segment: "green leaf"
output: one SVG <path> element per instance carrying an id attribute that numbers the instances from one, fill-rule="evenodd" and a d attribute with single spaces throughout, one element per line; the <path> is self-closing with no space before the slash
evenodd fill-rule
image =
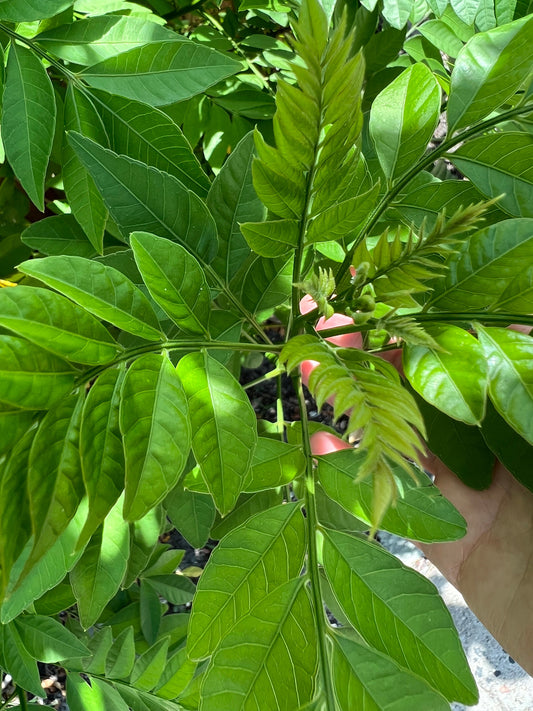
<path id="1" fill-rule="evenodd" d="M 402 29 L 406 24 L 413 7 L 413 3 L 409 0 L 384 0 L 383 9 L 383 15 L 391 26 L 397 29 Z"/>
<path id="2" fill-rule="evenodd" d="M 403 352 L 403 366 L 406 377 L 416 391 L 427 401 L 453 418 L 471 425 L 479 424 L 484 416 L 487 385 L 487 364 L 480 343 L 466 331 L 456 326 L 446 325 L 434 325 L 427 331 L 442 350 L 438 350 L 424 346 L 405 345 Z"/>
<path id="3" fill-rule="evenodd" d="M 489 401 L 486 414 L 482 423 L 481 430 L 482 437 L 495 455 L 517 480 L 531 491 L 533 491 L 533 480 L 531 464 L 533 452 L 533 446 L 520 436 L 498 413 Z"/>
<path id="4" fill-rule="evenodd" d="M 101 374 L 91 388 L 84 404 L 80 432 L 80 451 L 83 476 L 89 504 L 89 512 L 78 545 L 81 549 L 99 525 L 104 519 L 124 488 L 124 455 L 119 426 L 119 413 L 120 393 L 125 373 L 124 368 L 107 370 Z"/>
<path id="5" fill-rule="evenodd" d="M 65 214 L 48 217 L 31 224 L 21 235 L 21 240 L 27 245 L 45 255 L 56 255 L 77 256 L 90 258 L 96 255 L 96 250 L 89 242 L 81 227 L 73 215 Z"/>
<path id="6" fill-rule="evenodd" d="M 428 403 L 415 392 L 415 399 L 422 414 L 426 427 L 426 439 L 430 453 L 434 454 L 460 478 L 469 487 L 480 490 L 486 489 L 491 484 L 494 465 L 494 457 L 485 443 L 482 435 L 478 427 L 467 425 L 450 417 Z M 486 402 L 487 412 L 490 407 L 490 402 Z M 488 417 L 485 413 L 483 425 Z"/>
<path id="7" fill-rule="evenodd" d="M 432 73 L 423 63 L 417 63 L 405 71 L 392 82 L 377 96 L 372 105 L 369 128 L 371 137 L 383 171 L 389 181 L 404 174 L 424 153 L 438 123 L 440 112 L 440 90 L 439 85 Z"/>
<path id="8" fill-rule="evenodd" d="M 128 711 L 128 707 L 117 691 L 111 685 L 100 679 L 93 677 L 90 678 L 90 686 L 82 679 L 77 675 L 71 673 L 67 677 L 67 698 L 71 711 L 100 711 L 104 709 L 112 711 Z"/>
<path id="9" fill-rule="evenodd" d="M 240 495 L 234 509 L 226 516 L 222 518 L 218 515 L 211 530 L 211 538 L 220 539 L 226 536 L 236 528 L 244 524 L 251 516 L 281 504 L 283 500 L 281 489 L 270 489 L 252 494 L 248 494 L 244 493 Z"/>
<path id="10" fill-rule="evenodd" d="M 125 155 L 176 177 L 186 187 L 201 197 L 205 196 L 209 188 L 209 180 L 201 167 L 188 142 L 178 125 L 166 114 L 152 106 L 97 90 L 91 90 L 91 97 L 98 105 L 102 120 L 109 136 L 110 146 L 116 153 Z M 181 39 L 181 35 L 173 35 Z"/>
<path id="11" fill-rule="evenodd" d="M 153 575 L 143 578 L 143 584 L 147 584 L 153 588 L 156 592 L 173 605 L 181 605 L 191 601 L 194 595 L 196 587 L 187 577 L 180 574 L 168 574 L 166 575 Z"/>
<path id="12" fill-rule="evenodd" d="M 478 231 L 459 244 L 446 262 L 447 270 L 444 277 L 434 285 L 434 291 L 429 303 L 432 307 L 453 311 L 478 310 L 487 309 L 509 311 L 520 310 L 526 313 L 533 309 L 533 296 L 527 283 L 516 284 L 521 265 L 529 266 L 533 258 L 533 219 L 508 219 Z"/>
<path id="13" fill-rule="evenodd" d="M 439 694 L 434 691 L 417 676 L 406 671 L 386 656 L 352 639 L 336 634 L 333 638 L 333 649 L 332 666 L 335 691 L 341 711 L 351 711 L 356 708 L 364 708 L 370 711 L 393 711 L 404 709 L 412 711 L 448 711 L 449 703 Z"/>
<path id="14" fill-rule="evenodd" d="M 122 584 L 124 588 L 130 587 L 144 570 L 149 563 L 151 557 L 158 543 L 158 539 L 161 532 L 164 519 L 164 513 L 161 506 L 157 506 L 152 509 L 141 519 L 130 524 L 130 552 L 127 571 Z"/>
<path id="15" fill-rule="evenodd" d="M 293 577 L 298 575 L 302 567 L 305 548 L 303 515 L 298 504 L 286 504 L 260 512 L 225 537 L 214 550 L 198 583 L 189 627 L 188 644 L 189 658 L 199 660 L 210 656 L 236 624 L 238 620 L 249 612 L 256 604 L 260 605 L 266 594 L 276 590 Z"/>
<path id="16" fill-rule="evenodd" d="M 187 189 L 174 177 L 125 156 L 119 156 L 79 134 L 70 132 L 69 141 L 92 176 L 104 199 L 112 217 L 125 239 L 129 240 L 129 234 L 142 226 L 145 231 L 176 241 L 186 248 L 201 261 L 207 263 L 212 261 L 217 251 L 216 227 L 212 218 L 201 199 Z"/>
<path id="17" fill-rule="evenodd" d="M 424 222 L 425 231 L 429 232 L 434 229 L 440 213 L 445 209 L 446 215 L 451 216 L 465 206 L 479 203 L 483 201 L 483 197 L 470 182 L 458 180 L 444 180 L 418 186 L 403 194 L 399 203 L 395 203 L 393 215 L 399 213 L 402 220 L 409 226 L 413 223 L 419 230 Z M 495 206 L 491 206 L 483 214 L 483 218 L 490 224 L 507 218 L 506 214 L 499 210 Z"/>
<path id="18" fill-rule="evenodd" d="M 10 47 L 6 71 L 6 78 L 3 99 L 2 128 L 2 139 L 8 160 L 16 176 L 32 201 L 44 213 L 44 182 L 54 136 L 56 113 L 55 97 L 51 82 L 41 61 L 33 52 L 13 42 Z M 3 11 L 0 5 L 0 19 Z"/>
<path id="19" fill-rule="evenodd" d="M 79 451 L 79 431 L 83 401 L 83 393 L 71 395 L 48 412 L 39 425 L 30 453 L 28 476 L 28 489 L 34 546 L 29 559 L 26 564 L 26 570 L 49 550 L 66 528 L 69 522 L 75 515 L 84 492 Z"/>
<path id="20" fill-rule="evenodd" d="M 39 673 L 36 660 L 28 653 L 22 641 L 18 630 L 14 623 L 3 625 L 0 626 L 0 664 L 3 670 L 11 675 L 15 684 L 20 685 L 21 688 L 28 691 L 36 696 L 44 698 L 46 696 L 41 686 Z"/>
<path id="21" fill-rule="evenodd" d="M 211 496 L 186 490 L 181 486 L 176 486 L 165 499 L 164 505 L 168 516 L 173 525 L 177 528 L 191 546 L 195 548 L 202 548 L 207 542 L 215 517 L 216 510 Z"/>
<path id="22" fill-rule="evenodd" d="M 13 565 L 23 550 L 30 536 L 31 528 L 27 488 L 27 477 L 29 457 L 32 443 L 35 435 L 36 426 L 26 432 L 14 446 L 9 456 L 3 464 L 2 476 L 0 480 L 0 539 L 3 543 L 0 547 L 0 569 L 1 579 L 0 592 L 3 599 Z"/>
<path id="23" fill-rule="evenodd" d="M 250 469 L 243 485 L 243 491 L 254 492 L 286 485 L 304 473 L 306 465 L 306 460 L 301 447 L 296 445 L 290 445 L 281 441 L 263 437 L 259 437 Z"/>
<path id="24" fill-rule="evenodd" d="M 460 20 L 469 25 L 473 24 L 479 9 L 480 4 L 480 0 L 450 0 L 450 4 L 453 9 Z"/>
<path id="25" fill-rule="evenodd" d="M 67 697 L 69 708 L 73 711 L 98 711 L 105 708 L 105 702 L 102 690 L 95 685 L 89 683 L 78 674 L 74 673 L 68 673 L 66 684 Z"/>
<path id="26" fill-rule="evenodd" d="M 388 509 L 380 524 L 380 528 L 400 536 L 426 542 L 456 540 L 466 533 L 466 525 L 464 519 L 455 508 L 440 492 L 421 471 L 415 481 L 397 465 L 392 468 L 399 484 L 400 494 L 394 507 Z M 374 483 L 369 480 L 357 481 L 358 471 L 365 456 L 357 450 L 348 449 L 317 457 L 318 463 L 318 477 L 326 493 L 347 511 L 369 525 L 372 521 L 372 506 L 374 494 Z"/>
<path id="27" fill-rule="evenodd" d="M 253 251 L 262 256 L 272 258 L 278 257 L 286 255 L 297 246 L 300 233 L 300 226 L 298 221 L 293 219 L 286 219 L 282 220 L 273 220 L 265 222 L 249 223 L 245 223 L 241 224 L 241 230 L 249 246 Z"/>
<path id="28" fill-rule="evenodd" d="M 0 20 L 6 20 L 12 22 L 29 22 L 52 17 L 58 14 L 73 4 L 73 0 L 10 0 L 7 2 L 3 1 L 0 5 Z"/>
<path id="29" fill-rule="evenodd" d="M 124 516 L 129 521 L 139 520 L 152 508 L 175 486 L 186 463 L 190 449 L 191 435 L 185 393 L 175 369 L 166 356 L 154 354 L 148 354 L 137 359 L 129 368 L 122 389 L 120 409 L 120 427 L 123 437 L 126 464 Z"/>
<path id="30" fill-rule="evenodd" d="M 326 494 L 324 489 L 318 481 L 315 486 L 317 514 L 317 518 L 320 524 L 326 527 L 352 534 L 356 532 L 368 531 L 369 526 L 354 516 L 350 513 L 338 503 Z M 335 616 L 335 612 L 332 611 Z"/>
<path id="31" fill-rule="evenodd" d="M 151 341 L 159 340 L 161 336 L 156 316 L 148 299 L 130 280 L 117 270 L 96 261 L 73 256 L 55 256 L 27 261 L 18 267 L 23 273 L 38 279 L 71 299 L 91 313 L 128 332 Z"/>
<path id="32" fill-rule="evenodd" d="M 212 184 L 207 197 L 207 205 L 216 223 L 219 240 L 219 248 L 212 265 L 215 270 L 228 284 L 251 252 L 240 230 L 240 224 L 247 222 L 259 222 L 266 217 L 266 212 L 253 187 L 251 168 L 254 155 L 254 147 L 253 134 L 250 132 L 240 141 L 230 155 Z"/>
<path id="33" fill-rule="evenodd" d="M 182 36 L 153 22 L 148 22 L 143 18 L 132 16 L 107 14 L 98 16 L 91 16 L 41 32 L 34 39 L 50 53 L 68 62 L 88 66 L 134 48 L 164 41 L 183 41 Z"/>
<path id="34" fill-rule="evenodd" d="M 395 557 L 368 540 L 332 531 L 324 531 L 323 559 L 326 572 L 337 598 L 349 620 L 369 645 L 389 656 L 399 664 L 424 678 L 450 701 L 457 700 L 470 706 L 477 702 L 477 690 L 450 615 L 433 584 L 417 572 L 406 567 Z"/>
<path id="35" fill-rule="evenodd" d="M 533 444 L 533 339 L 528 335 L 501 328 L 486 328 L 477 325 L 478 336 L 488 365 L 490 397 L 497 411 L 529 444 Z"/>
<path id="36" fill-rule="evenodd" d="M 46 663 L 53 663 L 72 658 L 85 657 L 89 651 L 85 645 L 71 632 L 56 620 L 40 615 L 25 615 L 16 619 L 14 623 L 17 628 L 24 645 L 28 651 L 34 658 Z"/>
<path id="37" fill-rule="evenodd" d="M 114 685 L 124 700 L 133 711 L 180 711 L 181 707 L 173 701 L 168 701 L 156 697 L 152 694 L 136 689 L 128 685 L 122 684 L 115 682 Z"/>
<path id="38" fill-rule="evenodd" d="M 84 629 L 88 629 L 97 621 L 107 604 L 118 591 L 127 567 L 130 537 L 129 526 L 121 516 L 122 501 L 120 498 L 111 509 L 102 526 L 96 531 L 80 559 L 70 574 L 70 580 L 78 605 L 79 619 Z"/>
<path id="39" fill-rule="evenodd" d="M 41 410 L 50 408 L 70 391 L 74 382 L 74 372 L 69 364 L 26 340 L 10 336 L 0 336 L 0 402 L 19 408 L 34 410 Z"/>
<path id="40" fill-rule="evenodd" d="M 209 188 L 210 181 L 200 164 L 189 142 L 190 138 L 182 133 L 181 129 L 174 121 L 173 111 L 169 112 L 170 116 L 153 107 L 117 96 L 112 96 L 114 107 L 110 100 L 100 101 L 109 130 L 113 131 L 111 147 L 118 153 L 122 153 L 174 177 L 180 182 L 181 188 L 185 187 L 204 200 Z M 100 97 L 110 96 L 103 92 L 92 91 Z"/>
<path id="41" fill-rule="evenodd" d="M 189 414 L 192 430 L 192 449 L 217 508 L 223 516 L 231 511 L 240 493 L 251 462 L 257 439 L 256 415 L 245 392 L 228 370 L 205 352 L 187 354 L 178 363 L 177 370 L 189 402 Z"/>
<path id="42" fill-rule="evenodd" d="M 530 198 L 533 181 L 533 143 L 528 133 L 512 132 L 485 135 L 466 142 L 452 154 L 446 155 L 464 175 L 469 178 L 479 191 L 489 199 L 503 195 L 498 202 L 499 207 L 510 215 L 520 217 L 533 217 L 533 209 Z"/>
<path id="43" fill-rule="evenodd" d="M 476 35 L 470 39 L 458 55 L 452 72 L 450 92 L 447 110 L 449 135 L 461 128 L 473 124 L 487 116 L 502 105 L 515 94 L 524 81 L 531 64 L 530 46 L 533 39 L 533 18 L 529 16 Z"/>
<path id="44" fill-rule="evenodd" d="M 65 192 L 74 216 L 81 226 L 96 251 L 102 255 L 104 233 L 107 217 L 107 210 L 93 180 L 65 138 L 63 142 L 63 179 Z M 101 144 L 107 146 L 108 140 L 102 121 L 93 104 L 84 93 L 76 89 L 73 85 L 69 85 L 65 99 L 65 131 L 75 130 Z"/>
<path id="45" fill-rule="evenodd" d="M 192 679 L 197 666 L 195 663 L 188 660 L 186 647 L 182 647 L 176 653 L 169 657 L 166 666 L 160 679 L 155 689 L 155 693 L 159 696 L 165 699 L 175 699 L 188 685 Z"/>
<path id="46" fill-rule="evenodd" d="M 280 305 L 287 301 L 291 294 L 293 266 L 293 258 L 281 257 L 273 259 L 258 256 L 251 262 L 241 280 L 239 280 L 242 285 L 242 302 L 253 314 L 262 313 Z M 239 276 L 237 275 L 235 282 Z"/>
<path id="47" fill-rule="evenodd" d="M 139 601 L 140 605 L 140 620 L 141 628 L 144 638 L 150 645 L 154 644 L 158 636 L 161 620 L 161 604 L 159 595 L 155 589 L 145 580 L 141 580 Z"/>
<path id="48" fill-rule="evenodd" d="M 83 309 L 58 294 L 42 288 L 19 285 L 16 289 L 1 289 L 0 294 L 0 325 L 57 355 L 74 362 L 92 365 L 109 363 L 122 350 L 102 324 Z"/>
<path id="49" fill-rule="evenodd" d="M 83 670 L 87 673 L 92 673 L 103 676 L 105 673 L 105 661 L 113 642 L 112 635 L 112 631 L 110 627 L 106 626 L 95 630 L 93 635 L 87 641 L 87 645 L 90 651 L 91 656 L 82 660 Z"/>
<path id="50" fill-rule="evenodd" d="M 110 679 L 118 679 L 127 678 L 133 669 L 135 658 L 135 653 L 134 634 L 133 627 L 127 626 L 115 639 L 106 659 L 106 677 Z"/>
<path id="51" fill-rule="evenodd" d="M 210 48 L 183 39 L 182 41 L 159 41 L 133 48 L 116 56 L 106 59 L 84 70 L 80 75 L 90 86 L 155 106 L 162 106 L 185 100 L 203 92 L 209 87 L 241 70 L 241 63 Z"/>
<path id="52" fill-rule="evenodd" d="M 314 691 L 317 662 L 317 645 L 314 616 L 303 578 L 296 578 L 283 585 L 267 596 L 263 597 L 247 615 L 241 616 L 215 653 L 207 672 L 202 688 L 202 711 L 215 711 L 222 708 L 236 710 L 245 709 L 274 708 L 284 711 L 292 711 L 311 700 Z"/>
<path id="53" fill-rule="evenodd" d="M 169 638 L 166 637 L 158 641 L 142 654 L 136 661 L 133 668 L 130 679 L 130 684 L 141 690 L 149 691 L 156 686 L 164 671 L 169 642 Z"/>
<path id="54" fill-rule="evenodd" d="M 204 273 L 197 261 L 184 247 L 167 239 L 144 232 L 135 232 L 129 237 L 138 268 L 153 299 L 168 315 L 180 329 L 192 334 L 199 334 L 209 338 L 209 320 L 211 308 L 210 290 Z"/>
<path id="55" fill-rule="evenodd" d="M 20 577 L 33 546 L 33 540 L 29 541 L 24 550 L 14 565 L 7 594 L 1 609 L 1 622 L 5 624 L 16 617 L 34 601 L 62 581 L 66 574 L 75 564 L 81 555 L 81 551 L 76 551 L 76 544 L 87 515 L 87 505 L 82 501 L 75 516 L 70 522 L 66 529 L 56 542 L 37 564 L 33 566 L 20 585 Z"/>
<path id="56" fill-rule="evenodd" d="M 70 583 L 64 579 L 63 581 L 47 592 L 40 598 L 34 602 L 33 608 L 36 613 L 48 617 L 53 616 L 63 612 L 74 605 L 76 601 Z"/>
<path id="57" fill-rule="evenodd" d="M 34 417 L 34 413 L 30 411 L 20 410 L 9 405 L 0 405 L 0 456 L 10 451 L 27 431 L 33 422 Z"/>

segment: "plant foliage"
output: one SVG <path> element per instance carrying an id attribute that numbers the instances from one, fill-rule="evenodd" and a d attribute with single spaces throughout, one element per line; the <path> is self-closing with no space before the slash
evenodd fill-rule
<path id="1" fill-rule="evenodd" d="M 529 469 L 533 444 L 533 251 L 531 101 L 533 22 L 523 3 L 394 0 L 324 3 L 314 0 L 246 0 L 233 4 L 80 0 L 10 0 L 0 3 L 2 107 L 0 193 L 0 666 L 14 681 L 13 697 L 44 696 L 37 661 L 66 668 L 70 711 L 262 710 L 446 710 L 451 702 L 475 705 L 478 693 L 449 613 L 432 584 L 381 548 L 372 535 L 379 528 L 422 542 L 457 541 L 466 533 L 465 521 L 420 469 L 426 442 L 470 487 L 487 487 L 495 454 L 521 483 L 533 490 Z M 309 425 L 300 367 L 305 361 L 316 362 L 307 384 L 319 410 L 329 400 L 336 419 L 348 412 L 349 449 L 313 458 Z M 240 381 L 241 367 L 267 355 L 278 386 L 276 423 L 258 418 Z M 175 526 L 195 548 L 220 538 L 204 570 L 184 568 L 183 554 L 162 542 Z M 291 375 L 299 405 L 299 423 L 284 421 L 280 378 Z M 393 348 L 402 349 L 402 376 L 382 355 Z M 359 334 L 361 349 L 345 348 L 333 336 Z M 332 314 L 342 315 L 347 326 L 319 331 Z M 306 293 L 314 300 L 306 314 L 299 304 Z M 331 626 L 324 605 L 340 620 Z"/>

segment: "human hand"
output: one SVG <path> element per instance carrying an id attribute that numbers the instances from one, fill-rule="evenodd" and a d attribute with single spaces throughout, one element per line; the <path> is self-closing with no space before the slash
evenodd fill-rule
<path id="1" fill-rule="evenodd" d="M 533 494 L 519 483 L 500 462 L 496 462 L 491 486 L 483 491 L 474 490 L 465 485 L 435 455 L 429 454 L 423 462 L 424 468 L 435 477 L 435 484 L 456 507 L 467 521 L 467 535 L 458 541 L 432 544 L 415 543 L 446 577 L 463 595 L 470 608 L 508 652 L 529 674 L 533 675 L 533 520 Z M 310 437 L 313 454 L 324 454 L 348 447 L 347 443 L 329 433 L 319 432 Z M 317 325 L 318 330 L 344 325 L 350 321 L 347 316 L 335 315 L 326 322 L 323 318 Z M 337 344 L 346 347 L 361 347 L 361 338 L 359 333 L 336 337 Z M 302 374 L 305 383 L 314 365 L 309 361 L 302 364 Z M 395 364 L 401 363 L 400 350 L 386 355 Z M 307 298 L 301 306 L 304 313 L 313 307 Z"/>

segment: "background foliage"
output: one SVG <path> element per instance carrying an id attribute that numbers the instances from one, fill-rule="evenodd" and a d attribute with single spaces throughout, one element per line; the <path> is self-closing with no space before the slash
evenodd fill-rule
<path id="1" fill-rule="evenodd" d="M 339 0 L 208 2 L 73 0 L 3 0 L 0 4 L 1 77 L 0 308 L 0 667 L 14 678 L 13 697 L 44 696 L 37 662 L 58 664 L 67 670 L 67 699 L 71 711 L 293 709 L 344 711 L 355 709 L 446 709 L 453 700 L 474 705 L 478 694 L 449 614 L 432 585 L 381 548 L 365 531 L 382 529 L 424 542 L 456 540 L 465 534 L 465 521 L 418 467 L 423 441 L 472 488 L 488 487 L 495 456 L 530 490 L 533 437 L 533 251 L 531 98 L 533 18 L 524 0 Z M 242 365 L 266 353 L 275 366 L 263 379 L 292 373 L 302 422 L 284 423 L 280 399 L 276 423 L 258 419 L 238 378 Z M 319 407 L 332 397 L 336 418 L 347 411 L 357 447 L 312 458 L 310 436 L 326 426 L 308 423 L 299 365 L 307 359 L 318 363 L 307 384 Z M 204 571 L 180 568 L 183 554 L 160 541 L 174 525 L 195 548 L 221 538 Z M 360 332 L 362 350 L 349 349 L 323 338 Z M 344 314 L 347 326 L 317 332 L 317 319 Z M 392 348 L 403 350 L 403 376 L 379 355 Z M 302 316 L 299 299 L 308 292 L 317 304 Z M 324 603 L 340 623 L 333 628 L 324 612 Z"/>

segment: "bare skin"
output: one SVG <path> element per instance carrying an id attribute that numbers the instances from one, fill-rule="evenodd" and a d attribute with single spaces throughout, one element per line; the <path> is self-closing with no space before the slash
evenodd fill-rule
<path id="1" fill-rule="evenodd" d="M 446 497 L 454 504 L 467 521 L 468 531 L 465 537 L 455 542 L 429 544 L 416 544 L 456 588 L 461 592 L 471 609 L 504 648 L 529 674 L 533 676 L 533 494 L 519 483 L 500 462 L 495 463 L 492 485 L 486 491 L 476 491 L 463 484 L 439 459 L 430 454 L 424 463 L 425 468 L 435 476 L 435 483 Z M 320 433 L 311 438 L 313 453 L 322 454 L 346 447 L 346 443 L 328 434 Z M 350 336 L 351 340 L 342 342 L 343 346 L 360 346 L 358 337 Z M 302 369 L 305 380 L 308 376 L 313 364 L 304 363 Z M 321 328 L 341 325 L 334 316 Z M 399 365 L 398 354 L 390 360 Z"/>

